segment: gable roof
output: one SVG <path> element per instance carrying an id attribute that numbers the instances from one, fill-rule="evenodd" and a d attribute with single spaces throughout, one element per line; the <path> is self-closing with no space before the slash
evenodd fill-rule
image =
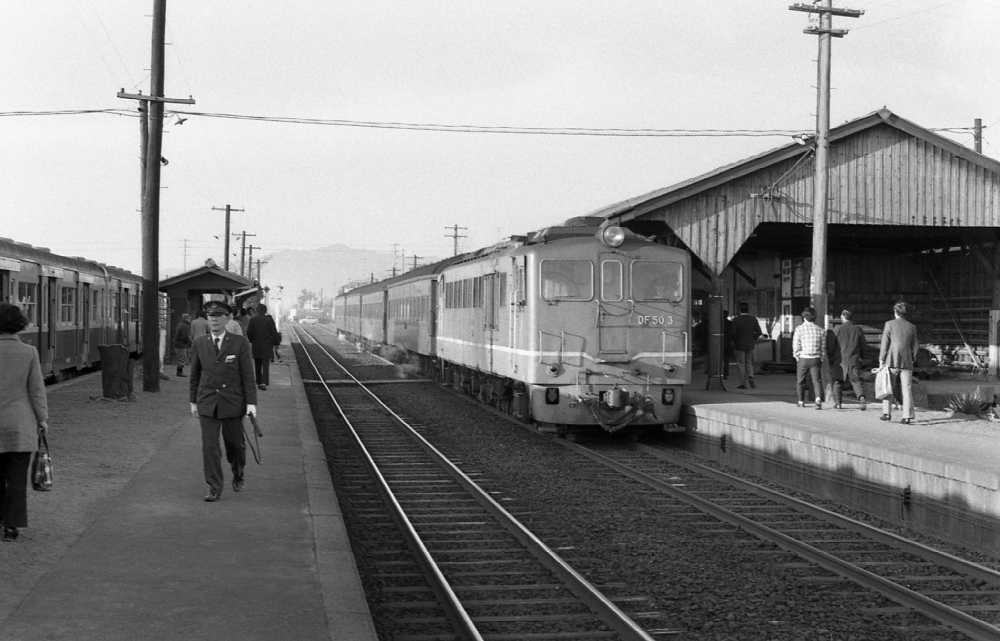
<path id="1" fill-rule="evenodd" d="M 239 275 L 221 268 L 212 263 L 184 273 L 171 278 L 160 281 L 158 291 L 165 292 L 179 284 L 186 284 L 188 290 L 242 290 L 254 286 L 252 281 Z"/>

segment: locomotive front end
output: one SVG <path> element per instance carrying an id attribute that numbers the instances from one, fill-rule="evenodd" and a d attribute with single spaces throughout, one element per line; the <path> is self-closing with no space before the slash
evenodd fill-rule
<path id="1" fill-rule="evenodd" d="M 598 243 L 553 246 L 537 259 L 539 306 L 537 317 L 538 359 L 529 389 L 532 419 L 561 428 L 596 424 L 610 433 L 628 428 L 662 426 L 672 430 L 679 422 L 683 388 L 691 379 L 691 368 L 689 255 L 682 250 L 655 244 L 617 226 L 603 226 L 594 234 Z"/>

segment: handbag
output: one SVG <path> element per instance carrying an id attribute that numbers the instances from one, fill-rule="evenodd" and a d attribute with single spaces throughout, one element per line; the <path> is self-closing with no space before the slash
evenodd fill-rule
<path id="1" fill-rule="evenodd" d="M 902 403 L 902 390 L 901 381 L 899 375 L 891 373 L 889 367 L 883 367 L 877 370 L 875 377 L 875 396 L 876 400 L 890 400 L 898 403 Z"/>
<path id="2" fill-rule="evenodd" d="M 39 433 L 38 438 L 38 448 L 33 457 L 30 470 L 31 481 L 33 490 L 38 491 L 51 491 L 53 488 L 53 483 L 51 459 L 47 442 L 47 439 L 43 433 Z"/>

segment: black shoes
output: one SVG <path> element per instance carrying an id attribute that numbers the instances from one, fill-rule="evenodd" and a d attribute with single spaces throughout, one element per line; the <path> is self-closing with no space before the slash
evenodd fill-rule
<path id="1" fill-rule="evenodd" d="M 880 416 L 880 420 L 883 421 L 889 421 L 891 420 L 891 416 L 887 414 L 883 414 Z"/>
<path id="2" fill-rule="evenodd" d="M 2 542 L 12 542 L 16 540 L 19 535 L 19 530 L 15 527 L 3 527 Z"/>
<path id="3" fill-rule="evenodd" d="M 755 388 L 755 385 L 754 378 L 750 376 L 748 380 L 750 388 Z"/>
<path id="4" fill-rule="evenodd" d="M 737 389 L 746 389 L 746 386 L 741 384 L 737 386 Z"/>
<path id="5" fill-rule="evenodd" d="M 242 488 L 244 484 L 244 480 L 241 476 L 240 478 L 233 478 L 232 485 L 234 492 L 239 492 Z"/>
<path id="6" fill-rule="evenodd" d="M 912 425 L 912 420 L 914 419 L 905 418 L 900 420 L 901 424 L 908 425 Z"/>
<path id="7" fill-rule="evenodd" d="M 257 386 L 259 390 L 267 391 L 267 385 L 265 384 L 260 384 Z"/>
<path id="8" fill-rule="evenodd" d="M 213 502 L 218 501 L 221 497 L 221 492 L 217 492 L 213 490 L 208 492 L 204 499 L 207 502 Z"/>
<path id="9" fill-rule="evenodd" d="M 859 399 L 860 405 L 860 409 L 861 411 L 865 411 L 867 407 L 866 400 L 864 396 L 860 396 Z"/>
<path id="10" fill-rule="evenodd" d="M 186 377 L 186 374 L 184 374 L 182 369 L 178 369 L 176 373 L 176 376 L 179 377 Z"/>

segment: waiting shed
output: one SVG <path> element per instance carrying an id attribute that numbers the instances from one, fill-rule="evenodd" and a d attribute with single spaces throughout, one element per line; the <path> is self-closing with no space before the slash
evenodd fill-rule
<path id="1" fill-rule="evenodd" d="M 1000 322 L 1000 162 L 883 109 L 830 130 L 827 258 L 829 315 L 836 320 L 841 310 L 850 308 L 872 342 L 877 344 L 884 322 L 891 319 L 894 301 L 905 300 L 913 305 L 921 343 L 941 358 L 961 360 L 997 371 L 997 335 Z M 739 302 L 747 302 L 771 340 L 772 359 L 790 359 L 791 337 L 800 311 L 810 303 L 815 141 L 792 143 L 683 182 L 606 207 L 594 213 L 670 245 L 687 247 L 698 270 L 693 280 L 696 313 L 721 315 L 722 308 L 735 312 Z"/>

